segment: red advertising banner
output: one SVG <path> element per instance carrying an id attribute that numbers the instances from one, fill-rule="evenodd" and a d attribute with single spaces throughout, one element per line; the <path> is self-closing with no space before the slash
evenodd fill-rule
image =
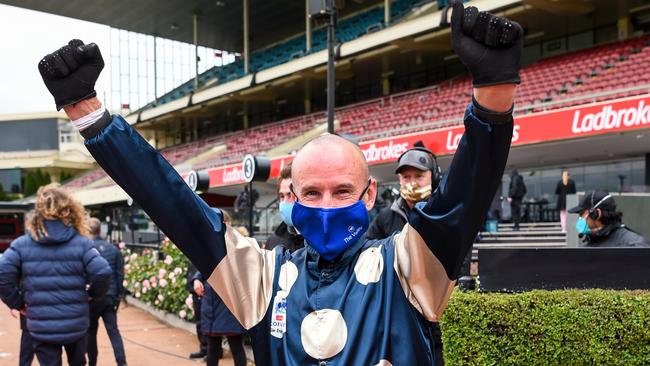
<path id="1" fill-rule="evenodd" d="M 516 117 L 512 141 L 514 146 L 588 137 L 589 136 L 629 131 L 646 128 L 650 128 L 650 95 L 640 96 L 566 108 Z M 412 147 L 415 142 L 421 141 L 436 154 L 441 156 L 455 153 L 464 131 L 464 126 L 459 126 L 365 142 L 360 145 L 369 165 L 381 164 L 395 161 L 402 153 Z M 225 186 L 244 183 L 241 164 L 235 164 L 209 170 L 211 187 Z M 283 166 L 293 159 L 291 155 L 271 159 L 271 179 L 277 178 Z"/>

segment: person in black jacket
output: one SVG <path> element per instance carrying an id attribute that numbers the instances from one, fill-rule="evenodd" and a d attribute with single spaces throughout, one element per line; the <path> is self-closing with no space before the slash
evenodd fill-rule
<path id="1" fill-rule="evenodd" d="M 569 174 L 567 170 L 562 170 L 562 177 L 560 181 L 558 181 L 555 192 L 557 196 L 557 201 L 556 208 L 560 213 L 560 218 L 562 230 L 566 232 L 566 217 L 567 213 L 566 206 L 566 196 L 569 194 L 576 194 L 576 189 L 575 182 L 569 178 Z"/>
<path id="2" fill-rule="evenodd" d="M 28 233 L 16 239 L 0 259 L 0 297 L 10 309 L 20 310 L 27 318 L 26 325 L 33 340 L 35 354 L 41 365 L 61 365 L 62 348 L 66 349 L 69 365 L 85 365 L 86 337 L 89 325 L 89 298 L 100 298 L 107 292 L 112 277 L 110 266 L 93 246 L 93 242 L 85 236 L 89 234 L 86 225 L 84 208 L 55 183 L 39 188 L 35 203 L 34 215 L 28 224 Z M 18 286 L 22 278 L 22 289 Z"/>
<path id="3" fill-rule="evenodd" d="M 513 170 L 511 174 L 511 178 L 509 187 L 508 200 L 511 206 L 512 219 L 514 226 L 515 231 L 519 230 L 520 226 L 521 210 L 521 203 L 527 191 L 524 181 L 523 177 L 519 174 L 517 170 Z"/>
<path id="4" fill-rule="evenodd" d="M 201 330 L 201 304 L 202 296 L 200 296 L 195 292 L 193 284 L 193 277 L 197 270 L 191 261 L 188 261 L 188 267 L 186 275 L 186 290 L 192 295 L 192 305 L 194 313 L 194 321 L 196 325 L 196 332 L 200 347 L 199 351 L 191 353 L 189 356 L 190 359 L 202 358 L 206 356 L 207 352 L 207 344 Z"/>
<path id="5" fill-rule="evenodd" d="M 595 191 L 587 192 L 580 202 L 578 206 L 572 208 L 567 212 L 579 215 L 576 227 L 579 237 L 583 239 L 583 244 L 588 247 L 650 247 L 650 241 L 639 234 L 629 229 L 622 222 L 622 213 L 616 210 L 616 205 L 614 199 L 607 191 Z"/>
<path id="6" fill-rule="evenodd" d="M 281 170 L 278 182 L 278 200 L 280 207 L 280 214 L 283 220 L 281 224 L 276 229 L 273 235 L 269 236 L 264 249 L 271 250 L 280 245 L 292 252 L 304 247 L 304 238 L 297 233 L 291 222 L 290 211 L 291 206 L 294 202 L 295 198 L 290 189 L 291 183 L 291 162 Z"/>
<path id="7" fill-rule="evenodd" d="M 112 270 L 111 282 L 108 290 L 104 297 L 94 299 L 90 304 L 90 326 L 88 332 L 87 350 L 89 365 L 94 366 L 97 364 L 98 351 L 97 346 L 97 334 L 99 318 L 102 318 L 113 349 L 115 359 L 118 366 L 126 365 L 126 359 L 123 342 L 118 328 L 117 319 L 117 310 L 123 294 L 124 268 L 124 261 L 119 249 L 115 246 L 101 239 L 100 234 L 101 223 L 99 219 L 92 217 L 89 221 L 89 228 L 90 232 L 93 237 L 94 246 L 109 264 Z"/>

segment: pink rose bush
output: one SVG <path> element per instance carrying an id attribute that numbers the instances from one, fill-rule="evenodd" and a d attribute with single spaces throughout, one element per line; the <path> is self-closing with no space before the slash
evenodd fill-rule
<path id="1" fill-rule="evenodd" d="M 125 247 L 120 247 L 125 263 L 124 272 L 125 278 L 123 282 L 126 292 L 157 309 L 174 314 L 184 319 L 190 320 L 194 317 L 191 297 L 185 288 L 186 280 L 185 276 L 188 266 L 188 260 L 169 239 L 164 239 L 159 249 L 160 257 L 158 252 L 148 249 L 137 252 Z M 157 258 L 165 258 L 160 260 Z"/>

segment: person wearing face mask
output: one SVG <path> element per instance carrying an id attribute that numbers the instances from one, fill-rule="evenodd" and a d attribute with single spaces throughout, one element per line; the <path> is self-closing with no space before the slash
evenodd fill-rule
<path id="1" fill-rule="evenodd" d="M 391 206 L 383 208 L 371 224 L 366 235 L 370 239 L 382 239 L 402 230 L 408 219 L 410 213 L 417 202 L 425 201 L 436 187 L 432 187 L 432 182 L 433 174 L 439 169 L 435 161 L 435 155 L 430 151 L 421 147 L 418 147 L 408 150 L 402 154 L 398 160 L 398 165 L 395 172 L 398 177 L 400 185 L 400 197 L 393 202 Z"/>
<path id="2" fill-rule="evenodd" d="M 650 241 L 639 234 L 626 227 L 622 220 L 622 213 L 616 210 L 616 204 L 613 197 L 608 192 L 595 190 L 596 191 L 587 192 L 581 200 L 578 206 L 572 208 L 567 212 L 579 215 L 576 225 L 576 229 L 584 245 L 588 247 L 650 247 Z"/>
<path id="3" fill-rule="evenodd" d="M 295 198 L 290 190 L 291 180 L 291 162 L 282 168 L 278 182 L 278 198 L 280 214 L 283 220 L 266 242 L 265 249 L 271 250 L 280 245 L 292 252 L 304 247 L 304 238 L 296 232 L 291 221 L 291 209 Z"/>
<path id="4" fill-rule="evenodd" d="M 250 331 L 257 365 L 434 365 L 430 323 L 439 320 L 450 297 L 463 260 L 474 240 L 501 180 L 508 156 L 513 130 L 513 107 L 519 76 L 523 31 L 519 24 L 454 1 L 451 22 L 452 47 L 473 76 L 473 96 L 465 111 L 465 130 L 449 169 L 437 189 L 423 202 L 416 203 L 400 233 L 381 240 L 369 240 L 365 235 L 370 223 L 368 213 L 375 203 L 377 184 L 370 176 L 364 154 L 354 143 L 335 135 L 324 135 L 306 143 L 294 157 L 291 174 L 291 189 L 295 196 L 290 215 L 292 224 L 305 240 L 305 247 L 293 252 L 279 246 L 271 251 L 260 248 L 254 238 L 245 237 L 223 224 L 221 213 L 213 210 L 191 190 L 170 164 L 154 149 L 121 116 L 110 116 L 91 90 L 104 64 L 98 47 L 75 40 L 44 58 L 39 65 L 40 72 L 58 107 L 63 108 L 85 139 L 85 145 L 98 163 L 148 214 L 152 219 L 191 260 L 244 328 Z"/>

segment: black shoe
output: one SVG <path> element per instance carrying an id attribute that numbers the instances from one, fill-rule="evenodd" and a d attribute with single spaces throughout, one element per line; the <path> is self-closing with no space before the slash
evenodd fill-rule
<path id="1" fill-rule="evenodd" d="M 189 356 L 190 359 L 195 359 L 202 358 L 206 356 L 206 352 L 204 351 L 199 351 L 197 352 L 191 353 Z"/>

